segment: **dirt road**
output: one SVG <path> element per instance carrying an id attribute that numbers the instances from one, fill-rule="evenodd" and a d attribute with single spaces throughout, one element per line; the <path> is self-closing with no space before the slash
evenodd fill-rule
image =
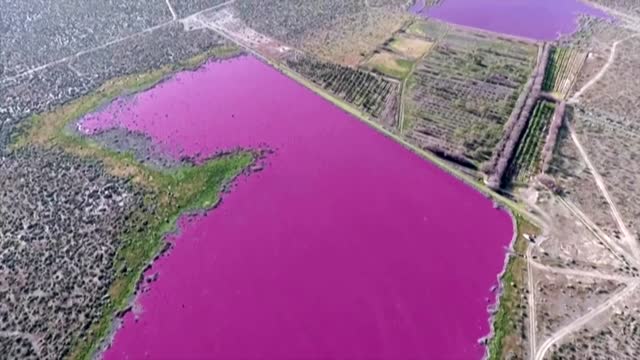
<path id="1" fill-rule="evenodd" d="M 634 34 L 620 40 L 614 42 L 611 49 L 608 60 L 605 64 L 595 76 L 591 79 L 577 92 L 573 95 L 569 101 L 571 103 L 577 102 L 580 96 L 585 92 L 592 86 L 602 78 L 602 77 L 607 71 L 615 59 L 617 47 L 620 43 L 634 37 L 638 36 L 639 34 Z"/>
<path id="2" fill-rule="evenodd" d="M 582 146 L 573 128 L 569 126 L 571 137 L 573 141 L 580 153 L 582 158 L 589 168 L 599 189 L 605 198 L 610 208 L 612 214 L 631 252 L 634 262 L 640 261 L 640 249 L 633 235 L 626 226 L 617 208 L 605 186 L 604 181 L 591 162 L 586 152 Z"/>
<path id="3" fill-rule="evenodd" d="M 602 273 L 595 271 L 588 271 L 576 269 L 567 268 L 563 268 L 548 266 L 535 261 L 536 260 L 530 259 L 530 264 L 539 269 L 554 273 L 562 274 L 572 276 L 590 277 L 605 280 L 609 280 L 623 282 L 628 282 L 634 278 L 618 275 L 614 275 Z"/>
<path id="4" fill-rule="evenodd" d="M 551 336 L 541 345 L 539 350 L 533 360 L 543 360 L 545 355 L 552 346 L 567 335 L 577 330 L 595 317 L 608 309 L 622 299 L 633 292 L 638 286 L 639 282 L 637 280 L 621 290 L 600 305 L 556 332 Z"/>

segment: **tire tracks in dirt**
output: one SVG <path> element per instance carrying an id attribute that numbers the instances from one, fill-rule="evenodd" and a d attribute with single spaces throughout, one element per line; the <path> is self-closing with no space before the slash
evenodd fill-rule
<path id="1" fill-rule="evenodd" d="M 552 335 L 542 344 L 534 357 L 531 357 L 535 360 L 543 360 L 545 355 L 553 345 L 581 327 L 597 316 L 602 313 L 634 291 L 638 286 L 640 280 L 636 280 L 612 296 L 598 306 L 566 326 L 556 332 Z"/>
<path id="2" fill-rule="evenodd" d="M 620 230 L 628 244 L 630 253 L 621 248 L 586 216 L 577 207 L 573 209 L 567 202 L 562 199 L 566 206 L 588 227 L 595 227 L 592 231 L 598 238 L 609 245 L 611 250 L 623 256 L 629 256 L 635 265 L 640 261 L 640 248 L 636 246 L 635 241 L 626 226 L 606 188 L 604 181 L 591 162 L 586 152 L 579 141 L 574 129 L 569 127 L 571 137 L 585 163 L 590 170 L 599 189 L 605 198 Z M 534 348 L 530 355 L 532 360 L 543 360 L 550 348 L 565 337 L 583 326 L 598 315 L 602 313 L 633 292 L 640 285 L 640 280 L 626 280 L 626 287 L 617 292 L 599 305 L 554 333 L 543 342 L 539 349 Z M 580 97 L 591 87 L 601 79 L 615 60 L 617 46 L 624 41 L 640 35 L 636 33 L 614 42 L 607 61 L 597 74 L 586 83 L 568 102 L 577 103 Z M 528 270 L 533 260 L 527 255 Z M 535 326 L 535 320 L 529 322 Z M 536 299 L 531 295 L 534 304 Z M 532 314 L 531 315 L 535 316 L 535 309 Z"/>

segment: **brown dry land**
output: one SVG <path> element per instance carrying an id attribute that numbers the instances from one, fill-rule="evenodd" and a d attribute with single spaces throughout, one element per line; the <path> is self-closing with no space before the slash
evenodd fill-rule
<path id="1" fill-rule="evenodd" d="M 431 47 L 433 44 L 425 39 L 421 39 L 416 37 L 409 37 L 405 35 L 399 35 L 393 39 L 389 45 L 390 48 L 399 53 L 411 59 L 416 60 L 423 56 Z"/>
<path id="2" fill-rule="evenodd" d="M 409 15 L 403 11 L 390 10 L 385 8 L 381 9 L 370 9 L 351 15 L 344 16 L 327 25 L 310 32 L 303 37 L 300 42 L 300 48 L 335 63 L 353 66 L 358 64 L 392 34 L 402 27 L 405 22 L 409 19 Z"/>
<path id="3" fill-rule="evenodd" d="M 513 110 L 515 102 L 530 75 L 536 60 L 537 46 L 528 43 L 498 38 L 487 34 L 464 30 L 433 21 L 413 23 L 407 31 L 435 44 L 427 55 L 417 63 L 407 83 L 404 99 L 406 109 L 402 133 L 409 141 L 424 148 L 447 156 L 475 169 L 490 158 L 502 134 L 502 128 Z"/>
<path id="4" fill-rule="evenodd" d="M 636 24 L 623 23 L 619 25 L 593 20 L 583 20 L 579 32 L 560 41 L 558 45 L 576 51 L 588 53 L 588 57 L 569 93 L 569 104 L 548 175 L 555 181 L 554 194 L 543 186 L 532 186 L 518 193 L 545 220 L 544 235 L 532 245 L 530 259 L 533 297 L 534 337 L 530 344 L 535 360 L 550 359 L 637 359 L 640 355 L 640 342 L 636 341 L 640 332 L 640 318 L 638 308 L 640 225 L 640 142 L 640 127 L 636 121 L 640 112 L 639 84 L 636 80 L 640 75 L 640 38 L 632 30 Z M 624 1 L 597 1 L 619 5 Z"/>
<path id="5" fill-rule="evenodd" d="M 376 53 L 370 57 L 363 67 L 394 78 L 403 79 L 410 73 L 413 63 L 410 62 L 398 55 L 387 51 L 384 51 Z"/>

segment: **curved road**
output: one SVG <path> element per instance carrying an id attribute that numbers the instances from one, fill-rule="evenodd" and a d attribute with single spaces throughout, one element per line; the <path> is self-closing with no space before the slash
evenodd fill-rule
<path id="1" fill-rule="evenodd" d="M 557 342 L 567 335 L 577 330 L 589 321 L 609 308 L 629 294 L 637 288 L 639 281 L 635 281 L 611 297 L 609 299 L 581 317 L 557 331 L 543 343 L 534 358 L 534 360 L 543 360 L 548 350 Z"/>
<path id="2" fill-rule="evenodd" d="M 577 92 L 571 98 L 568 102 L 576 102 L 581 95 L 599 80 L 606 73 L 608 69 L 615 59 L 616 50 L 618 45 L 622 42 L 634 37 L 638 36 L 639 34 L 634 34 L 625 38 L 618 40 L 614 42 L 607 62 L 595 76 L 591 79 Z"/>
<path id="3" fill-rule="evenodd" d="M 627 286 L 610 297 L 598 306 L 554 333 L 542 343 L 539 349 L 534 349 L 531 354 L 531 358 L 535 360 L 543 360 L 545 356 L 551 347 L 566 336 L 579 329 L 595 317 L 607 310 L 635 290 L 640 283 L 640 280 L 630 280 L 620 278 L 619 280 L 625 281 Z M 610 244 L 623 254 L 630 255 L 634 263 L 640 262 L 640 248 L 638 248 L 625 225 L 607 190 L 601 177 L 592 164 L 577 138 L 575 132 L 570 127 L 570 134 L 583 159 L 591 171 L 596 182 L 599 188 L 609 205 L 613 216 L 630 247 L 631 254 L 629 254 L 614 243 Z M 577 102 L 580 96 L 594 84 L 601 79 L 614 61 L 616 53 L 617 45 L 626 40 L 640 35 L 636 33 L 623 39 L 614 42 L 607 62 L 594 77 L 587 82 L 569 101 L 573 103 Z M 528 259 L 529 270 L 532 260 Z M 579 272 L 579 270 L 571 270 L 571 272 Z M 535 327 L 535 321 L 530 321 Z"/>

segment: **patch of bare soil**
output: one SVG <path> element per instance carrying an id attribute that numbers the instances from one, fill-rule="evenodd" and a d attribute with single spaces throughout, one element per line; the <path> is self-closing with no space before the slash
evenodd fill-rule
<path id="1" fill-rule="evenodd" d="M 544 241 L 535 246 L 532 252 L 533 259 L 542 264 L 559 268 L 576 269 L 587 271 L 597 271 L 603 273 L 631 276 L 636 273 L 631 265 L 627 263 L 627 259 L 612 251 L 606 240 L 597 235 L 575 215 L 564 199 L 548 193 L 541 194 L 538 199 L 538 205 L 553 222 L 549 226 Z"/>
<path id="2" fill-rule="evenodd" d="M 559 274 L 533 268 L 535 281 L 536 303 L 536 334 L 539 339 L 544 339 L 563 327 L 569 324 L 575 319 L 581 316 L 604 301 L 613 293 L 625 285 L 621 282 L 574 275 Z"/>
<path id="3" fill-rule="evenodd" d="M 638 300 L 640 296 L 640 291 L 636 291 L 617 303 L 610 309 L 596 317 L 579 330 L 564 339 L 550 350 L 547 359 L 565 359 L 569 360 L 602 359 L 637 360 L 640 356 L 640 304 Z"/>
<path id="4" fill-rule="evenodd" d="M 409 14 L 405 11 L 382 8 L 383 9 L 371 9 L 337 18 L 332 22 L 306 33 L 300 42 L 302 49 L 333 62 L 345 65 L 354 66 L 358 64 L 396 31 L 400 29 L 409 18 Z"/>

